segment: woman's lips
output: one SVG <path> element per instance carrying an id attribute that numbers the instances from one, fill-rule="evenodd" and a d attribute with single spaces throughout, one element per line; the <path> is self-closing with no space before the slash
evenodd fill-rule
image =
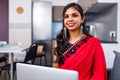
<path id="1" fill-rule="evenodd" d="M 75 23 L 68 23 L 66 24 L 70 27 L 73 27 Z"/>

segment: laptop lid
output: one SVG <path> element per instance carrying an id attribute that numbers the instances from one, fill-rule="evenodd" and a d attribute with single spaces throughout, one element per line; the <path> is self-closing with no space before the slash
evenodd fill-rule
<path id="1" fill-rule="evenodd" d="M 69 70 L 60 69 L 49 67 L 40 66 L 27 64 L 19 63 L 17 63 L 17 80 L 78 80 L 78 72 Z"/>

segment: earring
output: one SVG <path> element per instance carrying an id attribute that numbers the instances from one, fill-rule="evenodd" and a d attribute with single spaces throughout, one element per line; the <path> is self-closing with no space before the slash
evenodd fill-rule
<path id="1" fill-rule="evenodd" d="M 80 28 L 81 31 L 83 31 L 83 25 L 81 25 Z"/>
<path id="2" fill-rule="evenodd" d="M 80 34 L 82 37 L 83 29 L 83 25 L 81 25 L 80 28 Z"/>
<path id="3" fill-rule="evenodd" d="M 65 27 L 64 28 L 64 37 L 65 39 L 67 35 L 67 31 Z"/>

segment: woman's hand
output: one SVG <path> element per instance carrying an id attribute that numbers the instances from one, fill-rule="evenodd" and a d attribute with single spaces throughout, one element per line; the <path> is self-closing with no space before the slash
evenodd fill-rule
<path id="1" fill-rule="evenodd" d="M 53 67 L 55 68 L 59 68 L 59 65 L 57 61 L 57 55 L 53 55 Z"/>

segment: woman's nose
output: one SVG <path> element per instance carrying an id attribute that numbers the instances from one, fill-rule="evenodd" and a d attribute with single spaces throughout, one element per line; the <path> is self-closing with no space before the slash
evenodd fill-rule
<path id="1" fill-rule="evenodd" d="M 72 16 L 69 16 L 68 20 L 71 21 L 73 20 Z"/>

